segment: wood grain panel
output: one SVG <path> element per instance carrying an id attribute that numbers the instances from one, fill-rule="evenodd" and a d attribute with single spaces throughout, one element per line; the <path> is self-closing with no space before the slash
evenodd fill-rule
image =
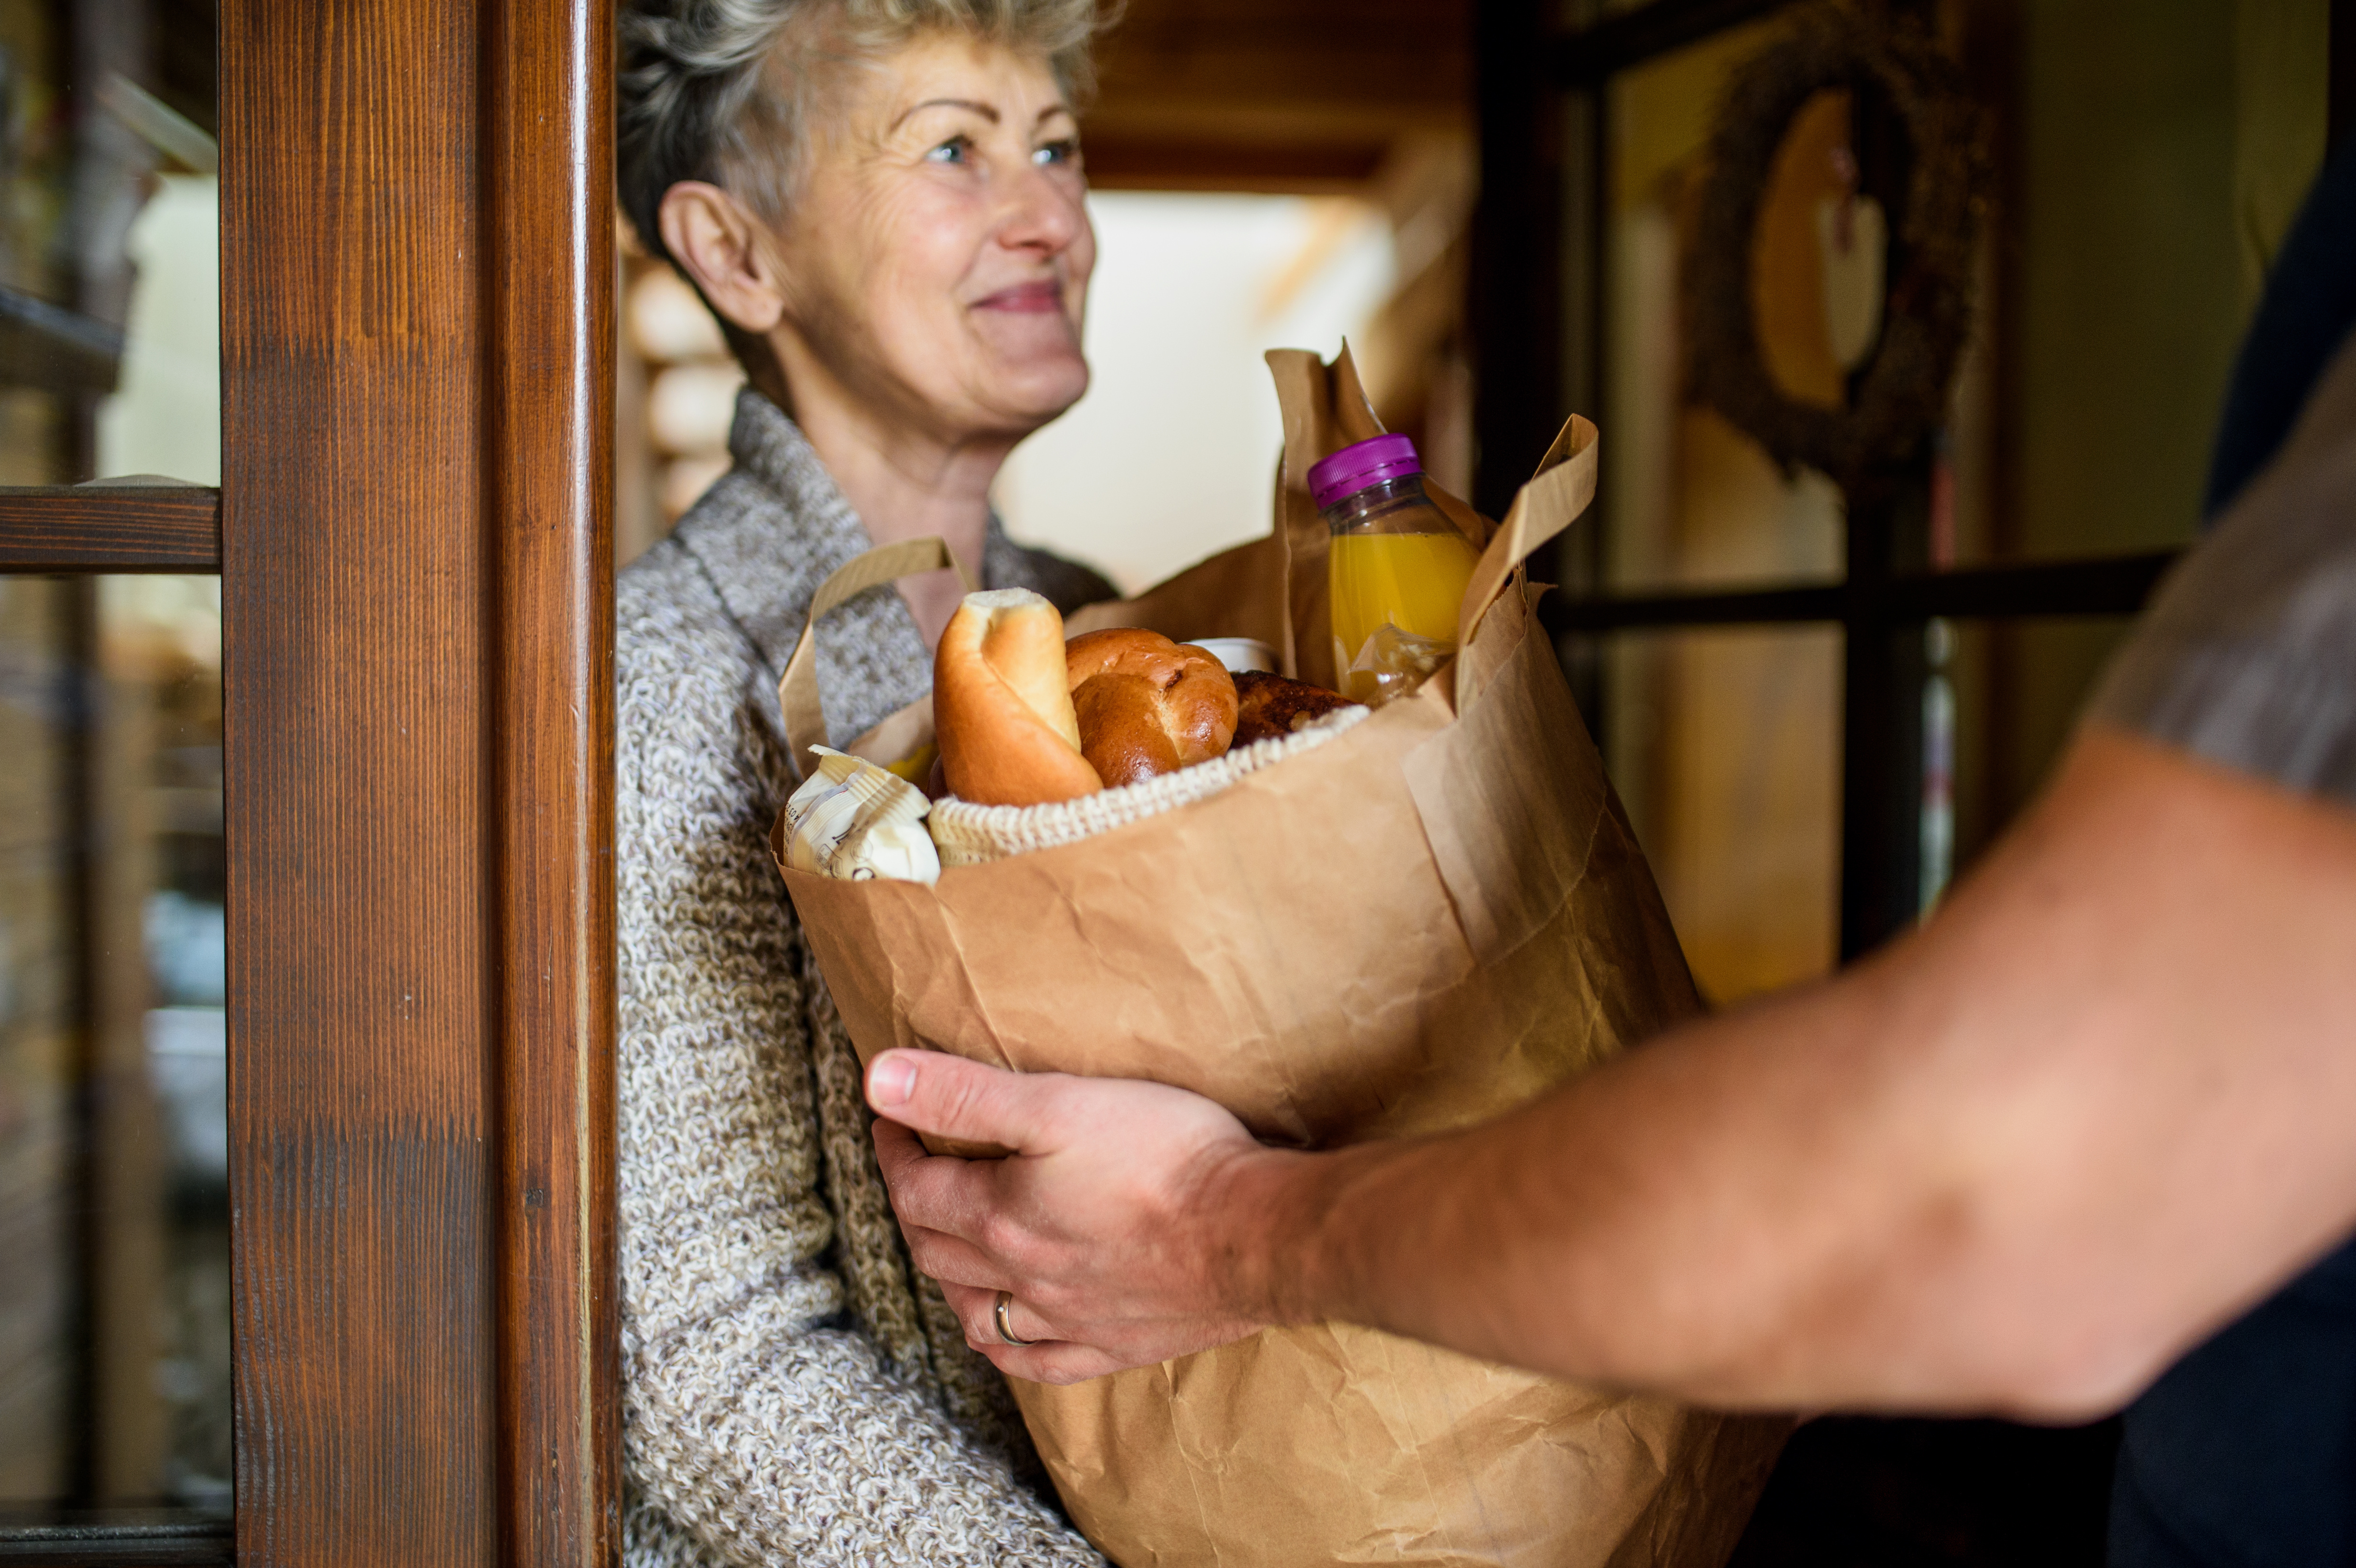
<path id="1" fill-rule="evenodd" d="M 1460 118 L 1466 112 L 1471 87 L 1472 5 L 1469 0 L 1131 0 L 1099 46 L 1103 111 L 1119 116 L 1141 107 L 1205 115 L 1219 111 L 1366 113 L 1392 118 L 1419 114 Z"/>
<path id="2" fill-rule="evenodd" d="M 1307 195 L 1363 193 L 1379 172 L 1393 145 L 1388 136 L 1369 134 L 1353 142 L 1292 138 L 1226 141 L 1197 136 L 1141 134 L 1101 129 L 1089 133 L 1085 155 L 1091 186 L 1100 189 L 1143 190 L 1251 191 Z"/>
<path id="3" fill-rule="evenodd" d="M 172 1516 L 172 1510 L 112 1509 L 97 1518 L 58 1519 L 37 1509 L 28 1517 L 19 1510 L 0 1504 L 0 1568 L 232 1568 L 236 1562 L 231 1526 L 226 1521 L 193 1522 Z"/>
<path id="4" fill-rule="evenodd" d="M 612 538 L 609 484 L 613 457 L 612 5 L 594 0 L 498 0 L 488 64 L 489 451 L 496 589 L 494 808 L 500 899 L 497 1147 L 502 1562 L 584 1565 L 618 1562 L 618 1326 L 616 1279 Z"/>
<path id="5" fill-rule="evenodd" d="M 1084 117 L 1091 183 L 1104 188 L 1271 190 L 1312 192 L 1360 190 L 1402 137 L 1462 131 L 1471 123 L 1471 0 L 1131 0 L 1098 46 L 1101 88 Z"/>
<path id="6" fill-rule="evenodd" d="M 474 6 L 425 0 L 226 0 L 221 8 L 224 615 L 238 1539 L 241 1563 L 348 1568 L 488 1564 L 496 1555 L 491 1019 L 489 595 L 484 507 L 478 21 Z"/>
<path id="7" fill-rule="evenodd" d="M 149 485 L 0 487 L 0 572 L 80 573 L 177 572 L 201 573 L 220 570 L 220 492 L 208 487 Z"/>

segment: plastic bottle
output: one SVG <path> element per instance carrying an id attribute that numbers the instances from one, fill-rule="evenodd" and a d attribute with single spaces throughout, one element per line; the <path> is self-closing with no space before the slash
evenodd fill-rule
<path id="1" fill-rule="evenodd" d="M 1308 477 L 1312 496 L 1330 528 L 1329 596 L 1337 680 L 1344 695 L 1374 707 L 1408 694 L 1455 653 L 1458 613 L 1479 552 L 1427 496 L 1414 443 L 1405 436 L 1385 435 L 1348 446 L 1312 466 Z"/>

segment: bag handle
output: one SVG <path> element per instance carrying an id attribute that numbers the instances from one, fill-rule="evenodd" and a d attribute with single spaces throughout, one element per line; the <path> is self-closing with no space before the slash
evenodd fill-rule
<path id="1" fill-rule="evenodd" d="M 870 589 L 912 576 L 942 570 L 955 570 L 965 591 L 971 593 L 979 586 L 970 571 L 954 555 L 945 539 L 934 535 L 873 547 L 838 568 L 826 578 L 813 596 L 806 623 L 779 681 L 779 698 L 786 736 L 798 777 L 808 778 L 815 763 L 810 748 L 825 743 L 827 731 L 816 669 L 816 633 L 819 620 L 837 607 Z"/>
<path id="2" fill-rule="evenodd" d="M 1568 528 L 1590 504 L 1596 490 L 1599 454 L 1597 428 L 1588 420 L 1575 414 L 1566 424 L 1541 462 L 1534 477 L 1518 491 L 1504 522 L 1498 527 L 1474 568 L 1460 607 L 1456 677 L 1460 704 L 1469 694 L 1463 688 L 1468 668 L 1462 653 L 1469 648 L 1485 614 L 1528 557 Z"/>

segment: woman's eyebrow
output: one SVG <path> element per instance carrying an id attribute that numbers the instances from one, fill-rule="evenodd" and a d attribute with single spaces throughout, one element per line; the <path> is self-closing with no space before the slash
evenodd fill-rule
<path id="1" fill-rule="evenodd" d="M 950 107 L 967 110 L 980 115 L 993 124 L 999 123 L 1002 116 L 995 107 L 980 101 L 951 98 L 939 98 L 921 101 L 903 111 L 892 123 L 889 130 L 895 131 L 906 119 L 926 109 L 935 107 Z"/>

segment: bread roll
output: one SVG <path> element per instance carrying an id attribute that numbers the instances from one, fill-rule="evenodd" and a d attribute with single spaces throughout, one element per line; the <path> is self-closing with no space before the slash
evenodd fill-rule
<path id="1" fill-rule="evenodd" d="M 1232 744 L 1241 746 L 1294 732 L 1313 720 L 1338 709 L 1361 705 L 1318 687 L 1269 673 L 1247 671 L 1236 674 L 1233 678 L 1238 694 L 1238 720 Z"/>
<path id="2" fill-rule="evenodd" d="M 1029 805 L 1072 799 L 1101 789 L 1101 780 L 1080 752 L 1080 739 L 1065 672 L 1062 617 L 1048 601 L 1029 590 L 1009 589 L 969 594 L 946 627 L 937 651 L 933 695 L 935 720 L 945 781 L 955 796 L 983 805 Z"/>
<path id="3" fill-rule="evenodd" d="M 1215 758 L 1226 752 L 1237 721 L 1236 687 L 1224 666 L 1209 652 L 1140 628 L 1116 628 L 1083 635 L 1066 646 L 1066 677 L 1076 716 L 1082 751 L 1108 788 L 1134 783 Z"/>

